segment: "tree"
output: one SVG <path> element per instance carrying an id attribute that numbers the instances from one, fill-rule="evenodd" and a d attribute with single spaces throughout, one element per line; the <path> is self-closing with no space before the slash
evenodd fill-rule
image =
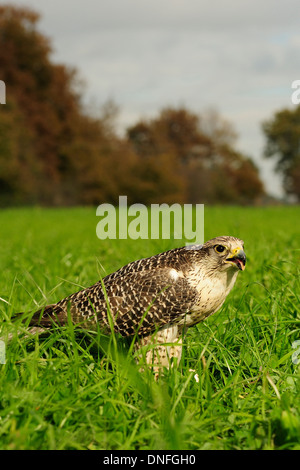
<path id="1" fill-rule="evenodd" d="M 36 183 L 41 170 L 37 161 L 33 159 L 34 151 L 34 139 L 32 134 L 26 130 L 24 117 L 13 100 L 10 100 L 10 102 L 1 108 L 0 129 L 0 201 L 2 205 L 13 204 L 20 204 L 25 200 L 32 203 L 37 202 L 37 197 L 38 189 Z"/>
<path id="2" fill-rule="evenodd" d="M 19 8 L 6 5 L 0 7 L 0 49 L 1 79 L 7 84 L 7 105 L 1 106 L 0 123 L 1 146 L 0 161 L 0 180 L 1 184 L 0 199 L 1 204 L 29 203 L 36 202 L 49 205 L 76 204 L 93 204 L 107 198 L 107 175 L 107 155 L 112 155 L 121 144 L 118 138 L 108 132 L 111 119 L 106 106 L 104 116 L 97 118 L 89 116 L 81 102 L 81 91 L 80 80 L 76 70 L 51 61 L 51 42 L 39 32 L 37 28 L 39 17 L 37 13 L 27 8 Z"/>
<path id="3" fill-rule="evenodd" d="M 259 198 L 263 193 L 263 185 L 259 177 L 257 169 L 251 160 L 234 149 L 235 133 L 229 123 L 221 118 L 215 111 L 210 111 L 199 116 L 184 108 L 165 108 L 160 113 L 157 118 L 141 121 L 127 130 L 128 139 L 144 165 L 152 166 L 156 162 L 168 176 L 174 178 L 177 190 L 172 196 L 180 197 L 186 202 L 194 203 L 201 202 L 244 203 L 251 203 Z M 162 165 L 163 158 L 168 157 L 169 165 Z"/>
<path id="4" fill-rule="evenodd" d="M 265 158 L 273 158 L 277 160 L 276 165 L 276 171 L 282 174 L 283 178 L 284 187 L 286 194 L 293 195 L 300 201 L 300 105 L 293 110 L 285 109 L 276 112 L 273 118 L 263 123 L 262 128 L 266 138 L 266 143 L 264 151 Z"/>
<path id="5" fill-rule="evenodd" d="M 0 50 L 1 78 L 6 84 L 6 104 L 0 106 L 0 205 L 37 203 L 47 205 L 97 204 L 103 201 L 118 203 L 119 195 L 126 194 L 129 202 L 156 203 L 236 202 L 251 203 L 262 193 L 263 189 L 256 168 L 248 158 L 235 150 L 235 134 L 231 126 L 214 111 L 200 116 L 184 108 L 163 108 L 154 119 L 139 121 L 128 130 L 126 137 L 121 138 L 117 133 L 115 125 L 118 108 L 110 100 L 104 105 L 97 118 L 82 105 L 82 85 L 77 71 L 62 64 L 53 63 L 51 59 L 51 43 L 38 29 L 39 14 L 29 9 L 2 5 L 0 9 Z"/>

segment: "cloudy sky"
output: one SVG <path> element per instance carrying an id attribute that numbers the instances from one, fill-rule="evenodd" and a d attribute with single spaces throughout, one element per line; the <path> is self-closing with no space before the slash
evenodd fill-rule
<path id="1" fill-rule="evenodd" d="M 31 6 L 41 14 L 39 29 L 50 38 L 53 46 L 53 60 L 74 66 L 78 69 L 86 84 L 85 92 L 87 101 L 99 106 L 109 99 L 113 99 L 120 107 L 119 125 L 121 130 L 135 122 L 138 118 L 154 116 L 163 106 L 184 106 L 198 113 L 212 107 L 232 123 L 239 136 L 237 145 L 240 150 L 253 157 L 261 170 L 261 175 L 269 192 L 276 195 L 281 195 L 280 179 L 272 172 L 273 163 L 262 159 L 264 140 L 261 130 L 261 122 L 283 107 L 293 107 L 291 100 L 291 83 L 300 77 L 300 37 L 299 18 L 300 8 L 298 0 L 243 0 L 58 0 L 15 0 L 13 4 Z"/>

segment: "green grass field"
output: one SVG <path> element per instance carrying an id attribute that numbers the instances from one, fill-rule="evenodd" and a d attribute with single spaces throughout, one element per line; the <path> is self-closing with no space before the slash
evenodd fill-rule
<path id="1" fill-rule="evenodd" d="M 147 450 L 174 449 L 188 450 L 207 449 L 300 449 L 300 369 L 293 343 L 300 339 L 299 285 L 299 207 L 249 208 L 205 207 L 205 240 L 218 235 L 233 235 L 244 239 L 248 260 L 245 272 L 240 274 L 234 289 L 219 312 L 188 331 L 184 341 L 184 355 L 179 367 L 173 368 L 156 382 L 150 371 L 140 372 L 131 355 L 126 355 L 126 345 L 111 340 L 101 343 L 101 333 L 82 335 L 69 325 L 44 338 L 17 336 L 15 326 L 10 320 L 11 313 L 23 311 L 29 312 L 47 303 L 55 302 L 82 287 L 86 287 L 130 261 L 157 253 L 182 244 L 176 240 L 101 240 L 96 238 L 96 210 L 91 208 L 57 209 L 13 209 L 0 211 L 0 293 L 1 337 L 13 332 L 13 339 L 6 343 L 6 363 L 0 366 L 0 449 L 143 449 Z M 188 369 L 195 369 L 199 376 L 199 382 L 195 381 L 193 372 Z"/>

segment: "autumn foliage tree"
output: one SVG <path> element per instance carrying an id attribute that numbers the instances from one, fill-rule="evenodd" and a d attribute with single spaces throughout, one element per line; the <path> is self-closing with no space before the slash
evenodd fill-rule
<path id="1" fill-rule="evenodd" d="M 80 86 L 77 72 L 63 65 L 52 63 L 50 59 L 51 48 L 49 40 L 37 31 L 38 14 L 28 9 L 0 6 L 0 52 L 1 78 L 7 85 L 7 104 L 1 107 L 0 122 L 0 157 L 1 203 L 27 203 L 36 202 L 53 205 L 87 203 L 96 203 L 107 196 L 106 191 L 109 170 L 115 166 L 109 159 L 117 158 L 120 153 L 118 140 L 110 137 L 105 120 L 91 118 L 83 108 L 79 91 Z"/>
<path id="2" fill-rule="evenodd" d="M 59 151 L 60 144 L 67 131 L 68 114 L 73 113 L 77 98 L 68 91 L 72 73 L 62 66 L 53 66 L 49 60 L 50 46 L 48 40 L 36 31 L 37 14 L 29 10 L 2 6 L 0 10 L 0 48 L 1 78 L 5 81 L 7 88 L 7 105 L 1 109 L 1 140 L 5 141 L 11 152 L 1 152 L 1 161 L 5 160 L 7 169 L 15 168 L 17 189 L 10 194 L 6 194 L 17 201 L 20 197 L 23 201 L 45 200 L 50 197 L 50 191 L 55 190 L 51 183 L 56 183 L 60 180 L 59 167 L 61 157 Z M 1 179 L 6 179 L 6 184 L 2 185 L 2 193 L 10 184 L 10 171 L 1 173 Z M 19 133 L 27 135 L 25 146 L 28 150 L 24 152 L 23 140 Z M 33 191 L 29 193 L 26 189 L 26 183 L 33 187 Z M 9 128 L 2 123 L 9 120 L 11 124 Z M 57 196 L 52 196 L 53 203 Z"/>
<path id="3" fill-rule="evenodd" d="M 299 202 L 300 200 L 300 105 L 294 109 L 284 109 L 276 112 L 273 118 L 264 122 L 262 128 L 266 138 L 266 142 L 264 154 L 266 158 L 274 158 L 276 161 L 276 168 L 277 172 L 282 174 L 283 178 L 284 187 L 287 195 L 294 195 Z"/>
<path id="4" fill-rule="evenodd" d="M 164 166 L 164 170 L 171 176 L 179 193 L 180 199 L 190 203 L 203 202 L 242 203 L 250 203 L 258 199 L 263 193 L 263 186 L 258 174 L 258 170 L 251 160 L 234 149 L 235 133 L 227 121 L 222 120 L 216 112 L 210 111 L 200 117 L 184 108 L 167 108 L 162 110 L 158 117 L 147 121 L 143 120 L 128 129 L 127 134 L 136 152 L 148 167 L 166 164 L 166 155 L 168 159 L 168 167 Z"/>
<path id="5" fill-rule="evenodd" d="M 130 127 L 123 138 L 118 136 L 114 128 L 115 106 L 109 102 L 99 117 L 91 116 L 82 104 L 82 87 L 77 71 L 62 64 L 55 64 L 51 59 L 51 42 L 38 31 L 39 14 L 29 9 L 2 5 L 0 9 L 0 79 L 6 83 L 6 104 L 0 106 L 0 205 L 37 203 L 47 205 L 99 204 L 103 201 L 117 203 L 120 195 L 127 194 L 129 203 L 138 202 L 149 204 L 155 202 L 223 202 L 252 203 L 262 194 L 263 188 L 256 168 L 251 160 L 235 150 L 233 129 L 215 113 L 199 116 L 183 108 L 168 108 L 161 111 L 156 118 L 140 121 Z"/>

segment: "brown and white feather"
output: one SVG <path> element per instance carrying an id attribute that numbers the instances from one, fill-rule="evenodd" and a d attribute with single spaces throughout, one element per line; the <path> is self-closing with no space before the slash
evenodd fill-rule
<path id="1" fill-rule="evenodd" d="M 155 339 L 158 343 L 167 342 L 174 342 L 173 348 L 169 346 L 160 351 L 159 356 L 163 365 L 167 365 L 167 361 L 172 355 L 179 358 L 181 351 L 180 338 L 184 329 L 196 324 L 215 312 L 221 307 L 235 282 L 238 272 L 234 265 L 225 264 L 221 255 L 215 252 L 214 247 L 221 244 L 232 254 L 236 248 L 243 249 L 243 242 L 235 237 L 218 237 L 200 245 L 178 248 L 143 259 L 132 262 L 105 277 L 92 286 L 70 295 L 56 304 L 47 306 L 34 314 L 30 324 L 48 328 L 54 323 L 63 324 L 67 322 L 69 309 L 72 321 L 84 327 L 97 323 L 104 331 L 109 333 L 112 325 L 115 331 L 125 337 L 137 334 L 140 339 L 140 345 L 145 345 L 153 341 L 153 335 L 156 331 Z M 154 355 L 149 354 L 146 361 L 153 361 Z M 167 359 L 163 359 L 164 353 Z"/>

